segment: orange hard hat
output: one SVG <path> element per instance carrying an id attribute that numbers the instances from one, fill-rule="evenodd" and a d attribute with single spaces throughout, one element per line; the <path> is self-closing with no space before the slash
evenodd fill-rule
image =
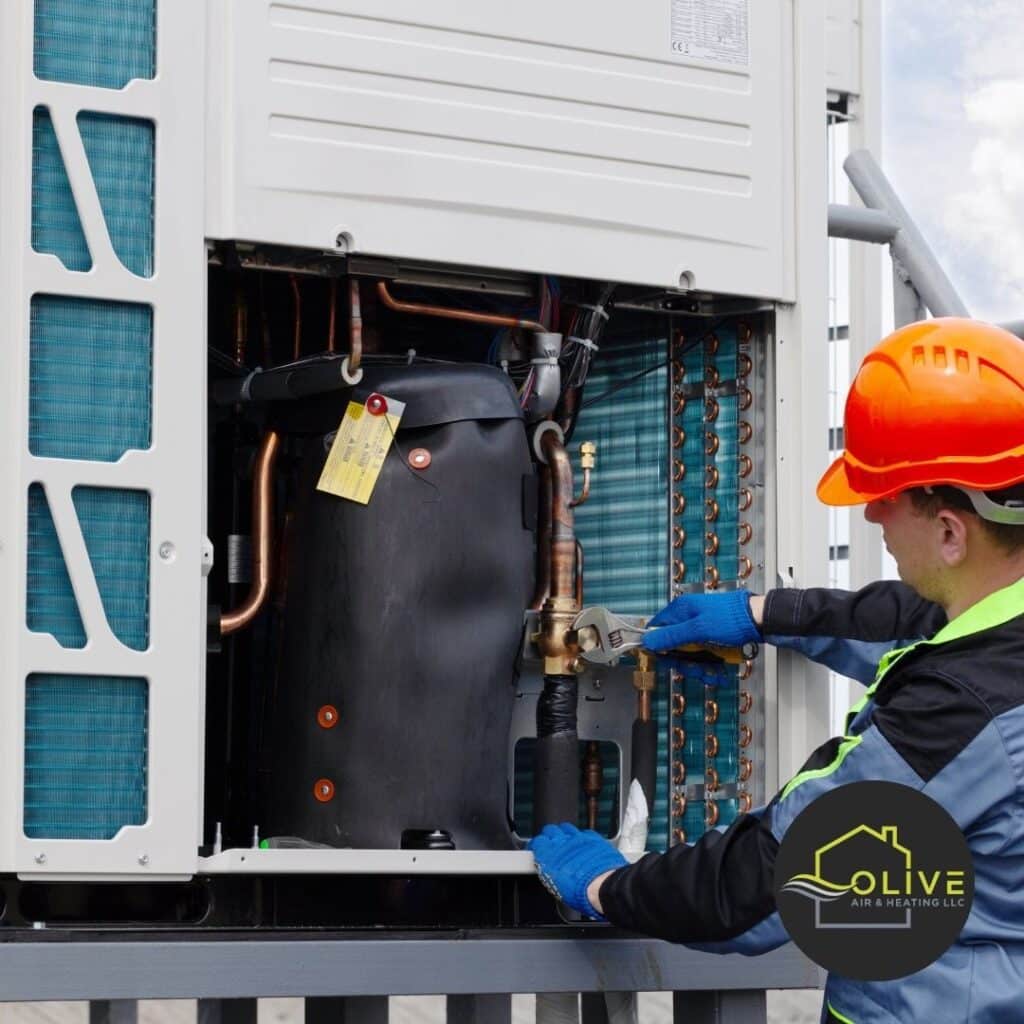
<path id="1" fill-rule="evenodd" d="M 817 496 L 828 505 L 853 505 L 887 497 L 912 487 L 947 484 L 978 490 L 999 490 L 1024 480 L 1024 341 L 998 327 L 970 319 L 942 318 L 907 325 L 891 334 L 866 356 L 848 393 L 844 417 L 845 452 L 829 467 L 818 484 Z"/>

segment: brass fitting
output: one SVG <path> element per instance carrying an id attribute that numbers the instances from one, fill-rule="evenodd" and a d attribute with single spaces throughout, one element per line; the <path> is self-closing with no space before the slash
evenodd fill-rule
<path id="1" fill-rule="evenodd" d="M 636 651 L 637 667 L 633 673 L 633 683 L 638 695 L 638 718 L 642 721 L 649 721 L 651 717 L 651 695 L 656 688 L 655 658 L 654 654 L 642 649 Z"/>
<path id="2" fill-rule="evenodd" d="M 596 460 L 597 446 L 595 442 L 591 441 L 585 441 L 580 444 L 581 468 L 586 469 L 591 469 L 595 468 Z"/>
<path id="3" fill-rule="evenodd" d="M 534 638 L 543 661 L 543 675 L 575 675 L 580 669 L 578 639 L 573 624 L 579 610 L 574 599 L 563 597 L 549 597 L 542 606 L 540 617 L 540 631 Z"/>

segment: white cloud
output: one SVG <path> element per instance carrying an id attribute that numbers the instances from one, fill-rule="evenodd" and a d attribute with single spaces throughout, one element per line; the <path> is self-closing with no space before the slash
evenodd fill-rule
<path id="1" fill-rule="evenodd" d="M 886 14 L 886 135 L 884 161 L 896 185 L 974 315 L 993 320 L 1024 317 L 1024 148 L 1024 81 L 1018 56 L 1024 48 L 1024 23 L 1020 0 L 991 0 L 953 3 L 948 0 L 890 0 Z"/>

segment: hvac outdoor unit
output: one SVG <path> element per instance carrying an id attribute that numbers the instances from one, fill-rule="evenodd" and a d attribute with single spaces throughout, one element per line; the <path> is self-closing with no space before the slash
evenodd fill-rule
<path id="1" fill-rule="evenodd" d="M 537 759 L 536 706 L 546 669 L 532 633 L 544 628 L 535 547 L 543 542 L 545 470 L 523 426 L 552 417 L 598 449 L 589 501 L 576 514 L 584 604 L 645 616 L 684 590 L 824 582 L 824 520 L 809 501 L 824 452 L 824 189 L 822 11 L 777 0 L 660 0 L 629 11 L 605 1 L 514 5 L 341 0 L 207 2 L 27 0 L 0 8 L 0 316 L 9 360 L 0 387 L 6 501 L 0 511 L 0 741 L 10 753 L 0 784 L 0 870 L 30 880 L 181 880 L 204 874 L 528 875 Z M 806 666 L 779 675 L 768 649 L 750 662 L 659 673 L 646 710 L 658 738 L 650 849 L 693 838 L 768 797 L 816 736 L 828 698 Z M 615 835 L 624 806 L 637 696 L 626 664 L 579 673 L 579 818 Z M 350 401 L 365 408 L 370 389 L 406 406 L 366 506 L 315 487 Z"/>

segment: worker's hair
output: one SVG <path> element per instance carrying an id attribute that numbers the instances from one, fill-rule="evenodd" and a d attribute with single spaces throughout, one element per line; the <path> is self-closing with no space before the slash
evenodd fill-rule
<path id="1" fill-rule="evenodd" d="M 935 517 L 942 508 L 950 508 L 977 516 L 976 512 L 967 495 L 957 488 L 946 485 L 934 485 L 927 491 L 922 487 L 911 488 L 908 492 L 915 509 L 930 517 Z M 1024 550 L 1024 526 L 995 523 L 978 516 L 982 527 L 995 544 L 1010 555 Z M 1024 483 L 1019 483 L 1007 489 L 985 492 L 992 501 L 1003 504 L 1010 500 L 1024 501 Z"/>

